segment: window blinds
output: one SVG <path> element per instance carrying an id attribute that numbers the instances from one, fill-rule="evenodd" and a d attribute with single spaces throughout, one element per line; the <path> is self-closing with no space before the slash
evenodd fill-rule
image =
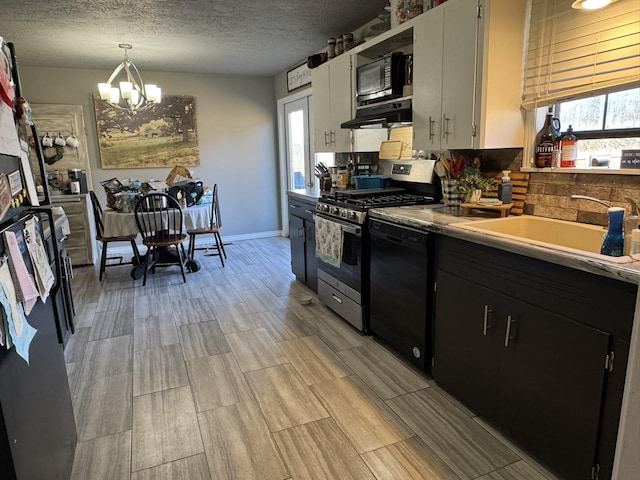
<path id="1" fill-rule="evenodd" d="M 530 18 L 523 93 L 523 107 L 528 108 L 546 106 L 557 102 L 629 88 L 640 85 L 640 0 L 619 0 L 604 9 L 593 11 L 571 9 L 572 0 L 530 0 Z"/>

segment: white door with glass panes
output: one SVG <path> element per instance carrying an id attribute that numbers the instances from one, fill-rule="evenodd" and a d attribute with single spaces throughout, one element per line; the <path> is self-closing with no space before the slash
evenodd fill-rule
<path id="1" fill-rule="evenodd" d="M 309 122 L 309 97 L 307 96 L 284 104 L 284 137 L 286 153 L 287 175 L 287 189 L 292 190 L 309 188 L 313 188 L 315 180 L 313 160 L 310 147 Z"/>

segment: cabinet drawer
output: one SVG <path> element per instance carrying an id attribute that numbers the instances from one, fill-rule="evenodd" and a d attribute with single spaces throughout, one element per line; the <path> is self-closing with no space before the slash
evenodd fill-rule
<path id="1" fill-rule="evenodd" d="M 91 253 L 89 249 L 85 246 L 76 246 L 66 245 L 65 247 L 70 258 L 73 266 L 88 265 L 93 264 L 93 260 L 91 257 Z"/>
<path id="2" fill-rule="evenodd" d="M 61 206 L 64 210 L 66 215 L 79 214 L 85 214 L 86 210 L 84 201 L 82 202 L 78 201 L 70 202 L 66 201 L 64 202 L 55 202 L 57 206 Z"/>
<path id="3" fill-rule="evenodd" d="M 316 206 L 316 202 L 308 202 L 300 200 L 289 198 L 289 214 L 302 218 L 306 220 L 313 221 L 313 216 L 315 212 Z"/>
<path id="4" fill-rule="evenodd" d="M 82 215 L 67 215 L 67 217 L 72 234 L 72 235 L 77 233 L 84 236 L 84 231 L 87 230 L 87 221 L 86 216 Z"/>

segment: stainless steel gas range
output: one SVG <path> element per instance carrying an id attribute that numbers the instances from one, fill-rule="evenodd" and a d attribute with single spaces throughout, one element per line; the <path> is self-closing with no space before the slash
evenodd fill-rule
<path id="1" fill-rule="evenodd" d="M 382 189 L 338 190 L 324 195 L 318 200 L 315 213 L 316 237 L 316 249 L 321 252 L 318 257 L 318 295 L 321 302 L 335 312 L 360 331 L 368 332 L 369 284 L 369 264 L 370 254 L 368 230 L 368 213 L 370 209 L 377 208 L 432 204 L 437 200 L 436 189 L 432 183 L 434 160 L 397 160 L 393 161 L 379 160 L 379 173 L 390 177 L 390 186 Z"/>

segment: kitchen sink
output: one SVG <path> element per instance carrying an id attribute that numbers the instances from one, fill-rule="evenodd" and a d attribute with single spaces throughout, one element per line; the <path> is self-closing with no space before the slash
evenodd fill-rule
<path id="1" fill-rule="evenodd" d="M 519 241 L 556 250 L 560 250 L 609 262 L 618 263 L 629 263 L 636 260 L 630 256 L 614 257 L 600 254 L 600 250 L 606 229 L 604 227 L 581 223 L 528 215 L 499 218 L 455 223 L 450 226 L 471 231 L 479 232 Z"/>

